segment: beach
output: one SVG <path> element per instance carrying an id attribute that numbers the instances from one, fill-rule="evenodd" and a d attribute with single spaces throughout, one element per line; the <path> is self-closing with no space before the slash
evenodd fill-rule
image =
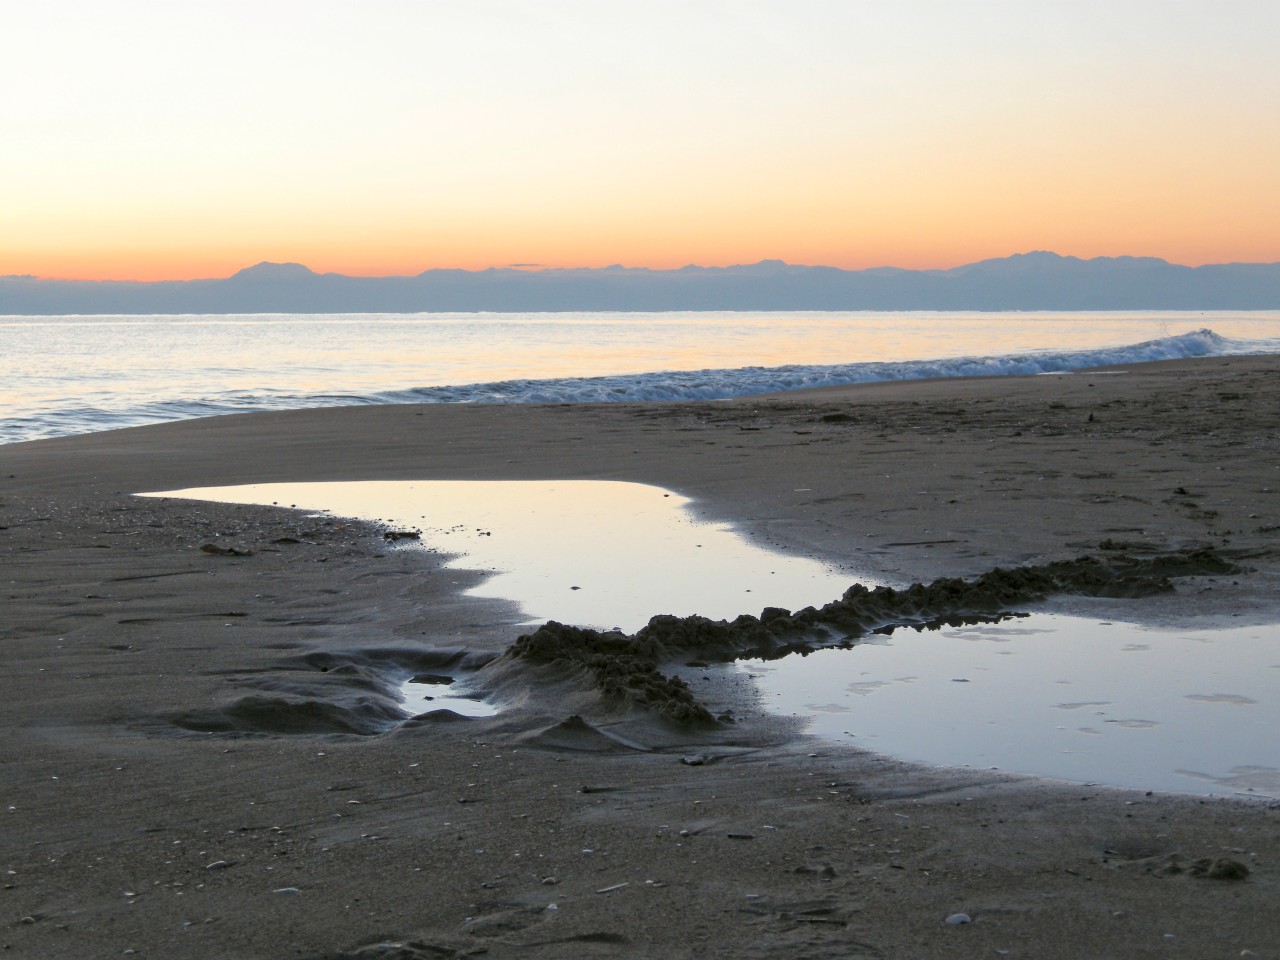
<path id="1" fill-rule="evenodd" d="M 377 732 L 382 665 L 479 666 L 530 632 L 513 606 L 460 593 L 479 577 L 389 541 L 371 524 L 318 521 L 288 510 L 133 497 L 136 493 L 241 483 L 414 479 L 592 479 L 649 482 L 693 498 L 703 518 L 734 523 L 763 545 L 855 567 L 894 586 L 1087 556 L 1157 558 L 1211 548 L 1233 572 L 1174 577 L 1175 592 L 1147 597 L 1054 596 L 1031 606 L 1155 624 L 1276 623 L 1280 566 L 1280 359 L 1259 356 L 1172 361 L 1054 375 L 867 384 L 711 402 L 579 405 L 375 405 L 226 416 L 0 446 L 0 536 L 5 558 L 3 745 L 3 947 L 14 956 L 289 957 L 910 957 L 1279 957 L 1280 806 L 1266 799 L 1185 797 L 1016 777 L 995 770 L 923 768 L 805 736 L 796 723 L 765 714 L 739 684 L 693 688 L 710 712 L 734 717 L 713 726 L 671 724 L 635 703 L 610 704 L 580 670 L 505 662 L 493 675 L 515 706 L 488 720 L 430 716 Z"/>

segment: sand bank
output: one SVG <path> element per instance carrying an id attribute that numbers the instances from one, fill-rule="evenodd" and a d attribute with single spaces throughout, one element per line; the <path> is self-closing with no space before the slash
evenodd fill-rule
<path id="1" fill-rule="evenodd" d="M 1051 606 L 1156 622 L 1275 621 L 1280 513 L 1280 362 L 1270 357 L 1158 364 L 1066 376 L 880 385 L 707 404 L 523 407 L 372 407 L 233 416 L 0 448 L 0 535 L 5 557 L 4 688 L 4 944 L 19 956 L 281 957 L 928 956 L 1144 957 L 1275 956 L 1279 810 L 1263 802 L 1210 801 L 1023 780 L 981 771 L 925 770 L 795 736 L 795 728 L 752 712 L 742 689 L 698 690 L 715 711 L 734 703 L 737 722 L 674 727 L 638 708 L 603 705 L 595 684 L 561 665 L 502 667 L 513 709 L 492 720 L 425 720 L 382 731 L 387 664 L 422 670 L 480 667 L 524 633 L 514 608 L 458 595 L 469 576 L 386 544 L 374 529 L 262 508 L 134 499 L 133 492 L 249 482 L 374 479 L 585 478 L 653 482 L 696 498 L 706 516 L 742 523 L 759 541 L 856 566 L 897 584 L 1081 557 L 1156 557 L 1208 547 L 1249 572 L 1175 579 L 1176 593 L 1138 599 L 1058 597 Z M 342 731 L 334 717 L 370 720 Z M 210 717 L 235 720 L 211 733 Z"/>

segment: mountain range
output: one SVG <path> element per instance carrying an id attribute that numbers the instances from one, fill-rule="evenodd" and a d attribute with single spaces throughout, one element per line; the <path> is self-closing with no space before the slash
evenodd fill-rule
<path id="1" fill-rule="evenodd" d="M 777 260 L 725 267 L 688 266 L 670 270 L 621 267 L 566 269 L 489 268 L 484 270 L 432 269 L 413 276 L 355 277 L 334 273 L 319 274 L 296 263 L 260 263 L 222 279 L 147 282 L 50 280 L 27 276 L 0 276 L 0 315 L 193 313 L 510 312 L 565 311 L 765 310 L 1113 310 L 1280 309 L 1280 263 L 1231 263 L 1189 267 L 1154 258 L 1124 257 L 1083 259 L 1039 251 L 936 270 L 913 270 L 887 267 L 858 270 L 788 264 Z"/>

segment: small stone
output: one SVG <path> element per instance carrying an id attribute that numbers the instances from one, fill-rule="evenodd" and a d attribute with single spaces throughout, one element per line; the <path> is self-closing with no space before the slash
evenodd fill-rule
<path id="1" fill-rule="evenodd" d="M 945 924 L 956 926 L 972 923 L 972 918 L 967 913 L 957 913 L 948 916 L 945 920 Z"/>

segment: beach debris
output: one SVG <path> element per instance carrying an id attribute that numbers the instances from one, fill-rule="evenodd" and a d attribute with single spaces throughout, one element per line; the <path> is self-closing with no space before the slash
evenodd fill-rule
<path id="1" fill-rule="evenodd" d="M 401 540 L 421 540 L 421 533 L 418 531 L 402 530 L 386 530 L 383 535 L 385 540 L 394 542 Z"/>
<path id="2" fill-rule="evenodd" d="M 301 892 L 300 888 L 289 886 L 291 887 L 285 887 L 274 889 L 272 894 L 280 894 L 293 895 L 300 894 Z"/>
<path id="3" fill-rule="evenodd" d="M 236 861 L 218 860 L 205 865 L 205 869 L 211 871 L 226 869 L 236 864 Z"/>
<path id="4" fill-rule="evenodd" d="M 596 894 L 607 894 L 624 888 L 629 886 L 630 882 L 624 882 L 596 890 Z"/>
<path id="5" fill-rule="evenodd" d="M 242 550 L 231 547 L 221 547 L 213 543 L 205 543 L 200 546 L 200 551 L 211 555 L 231 557 L 245 557 L 253 555 L 251 550 Z"/>
<path id="6" fill-rule="evenodd" d="M 421 673 L 413 675 L 408 681 L 409 683 L 433 685 L 448 685 L 454 683 L 454 678 L 448 675 L 428 673 Z"/>
<path id="7" fill-rule="evenodd" d="M 1200 878 L 1230 881 L 1241 881 L 1247 878 L 1250 872 L 1246 865 L 1236 860 L 1229 858 L 1206 858 L 1195 860 L 1188 869 L 1192 876 Z"/>
<path id="8" fill-rule="evenodd" d="M 968 924 L 972 922 L 971 916 L 965 913 L 955 913 L 946 917 L 944 922 L 948 925 L 955 926 Z"/>

